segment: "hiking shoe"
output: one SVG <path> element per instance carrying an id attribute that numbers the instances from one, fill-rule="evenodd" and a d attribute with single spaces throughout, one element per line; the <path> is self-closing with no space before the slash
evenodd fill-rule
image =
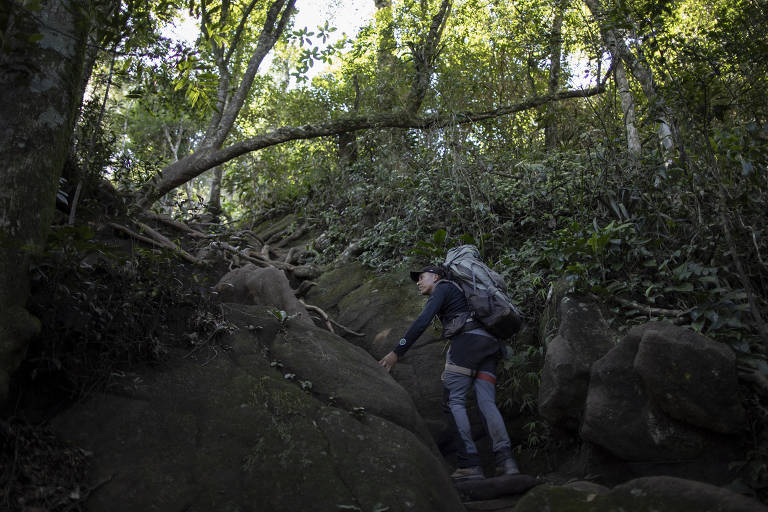
<path id="1" fill-rule="evenodd" d="M 497 475 L 513 475 L 521 473 L 514 458 L 508 458 L 501 463 L 496 469 Z"/>
<path id="2" fill-rule="evenodd" d="M 468 480 L 481 479 L 485 478 L 481 466 L 471 466 L 473 467 L 460 468 L 456 469 L 451 475 L 451 479 L 458 481 Z"/>

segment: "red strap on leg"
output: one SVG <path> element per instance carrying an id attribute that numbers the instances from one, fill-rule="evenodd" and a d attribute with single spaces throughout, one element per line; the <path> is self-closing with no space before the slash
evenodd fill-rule
<path id="1" fill-rule="evenodd" d="M 484 372 L 479 372 L 476 377 L 476 379 L 484 380 L 489 382 L 494 385 L 496 384 L 496 378 L 492 375 L 488 373 Z"/>

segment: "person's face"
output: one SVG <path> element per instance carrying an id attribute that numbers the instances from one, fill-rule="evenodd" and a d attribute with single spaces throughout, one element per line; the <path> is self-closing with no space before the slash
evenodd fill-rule
<path id="1" fill-rule="evenodd" d="M 437 274 L 430 272 L 423 272 L 419 277 L 417 284 L 418 290 L 421 295 L 431 295 L 434 289 L 437 282 L 440 278 Z"/>

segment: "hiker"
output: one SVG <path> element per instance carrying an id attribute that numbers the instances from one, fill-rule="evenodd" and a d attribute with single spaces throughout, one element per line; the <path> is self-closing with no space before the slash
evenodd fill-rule
<path id="1" fill-rule="evenodd" d="M 461 440 L 458 447 L 458 467 L 451 477 L 455 480 L 479 479 L 484 477 L 477 448 L 472 437 L 471 428 L 466 409 L 466 398 L 470 388 L 474 386 L 478 405 L 491 439 L 498 472 L 507 475 L 520 473 L 512 453 L 510 440 L 502 417 L 495 403 L 495 369 L 501 353 L 499 342 L 478 323 L 470 318 L 470 311 L 464 294 L 459 286 L 445 278 L 447 274 L 445 268 L 438 266 L 427 266 L 419 271 L 410 273 L 418 288 L 420 294 L 429 296 L 425 308 L 393 350 L 378 362 L 389 371 L 426 329 L 436 314 L 444 327 L 444 335 L 450 339 L 450 348 L 447 354 L 445 370 L 441 378 L 444 384 L 446 400 Z M 455 324 L 457 320 L 464 325 L 457 328 Z"/>

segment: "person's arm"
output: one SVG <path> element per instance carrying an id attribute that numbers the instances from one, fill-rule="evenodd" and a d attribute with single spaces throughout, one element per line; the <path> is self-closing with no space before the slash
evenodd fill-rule
<path id="1" fill-rule="evenodd" d="M 437 286 L 429 298 L 423 310 L 419 316 L 412 324 L 405 334 L 399 341 L 397 346 L 383 358 L 378 362 L 389 371 L 399 359 L 406 353 L 413 343 L 417 340 L 430 324 L 433 318 L 440 310 L 445 299 L 445 287 Z"/>

